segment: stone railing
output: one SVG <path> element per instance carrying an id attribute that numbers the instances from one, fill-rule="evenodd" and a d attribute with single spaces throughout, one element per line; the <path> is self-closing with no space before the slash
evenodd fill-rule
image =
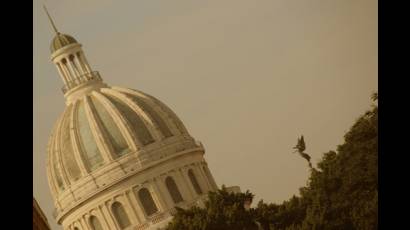
<path id="1" fill-rule="evenodd" d="M 80 76 L 73 80 L 67 82 L 67 84 L 62 87 L 62 90 L 64 94 L 70 90 L 71 89 L 82 84 L 92 80 L 98 80 L 102 81 L 102 79 L 98 71 L 94 71 L 92 72 L 86 73 Z"/>
<path id="2" fill-rule="evenodd" d="M 169 211 L 166 211 L 155 215 L 151 217 L 145 222 L 144 223 L 139 225 L 134 228 L 136 230 L 143 230 L 147 229 L 151 226 L 159 223 L 167 219 L 168 218 L 172 217 L 172 215 L 170 215 Z"/>
<path id="3" fill-rule="evenodd" d="M 139 225 L 134 228 L 136 230 L 143 230 L 148 228 L 149 227 L 149 223 L 146 223 Z"/>

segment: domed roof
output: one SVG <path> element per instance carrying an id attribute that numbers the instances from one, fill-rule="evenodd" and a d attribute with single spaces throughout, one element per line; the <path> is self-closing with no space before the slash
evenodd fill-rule
<path id="1" fill-rule="evenodd" d="M 75 43 L 77 43 L 76 38 L 75 40 L 72 36 L 65 34 L 57 33 L 55 37 L 53 39 L 51 43 L 50 49 L 52 53 L 53 53 L 59 49 L 60 49 L 68 45 Z"/>
<path id="2" fill-rule="evenodd" d="M 171 154 L 182 150 L 177 145 L 181 144 L 188 148 L 186 144 L 194 143 L 194 146 L 198 147 L 193 139 L 189 135 L 185 127 L 176 115 L 165 105 L 155 98 L 136 90 L 108 86 L 89 93 L 67 106 L 64 112 L 56 123 L 49 142 L 48 151 L 48 176 L 52 190 L 57 194 L 66 190 L 67 184 L 72 184 L 81 178 L 98 171 L 99 169 L 114 163 L 118 164 L 118 160 L 130 157 L 137 159 L 140 165 L 164 157 L 164 153 Z M 163 151 L 164 147 L 174 146 L 172 151 Z"/>

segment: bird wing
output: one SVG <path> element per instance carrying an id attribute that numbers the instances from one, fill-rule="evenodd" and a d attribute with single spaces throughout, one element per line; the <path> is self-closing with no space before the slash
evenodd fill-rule
<path id="1" fill-rule="evenodd" d="M 303 135 L 302 135 L 299 141 L 299 149 L 303 152 L 306 148 L 306 147 Z"/>

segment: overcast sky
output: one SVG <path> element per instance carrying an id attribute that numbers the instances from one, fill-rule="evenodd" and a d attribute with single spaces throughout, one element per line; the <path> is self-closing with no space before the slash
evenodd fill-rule
<path id="1" fill-rule="evenodd" d="M 46 4 L 60 31 L 72 35 L 82 44 L 86 55 L 93 69 L 99 71 L 107 84 L 138 89 L 156 97 L 172 108 L 185 124 L 192 136 L 204 144 L 206 151 L 205 157 L 218 185 L 239 185 L 243 191 L 248 189 L 256 195 L 256 201 L 280 202 L 298 193 L 298 188 L 305 185 L 309 174 L 306 161 L 292 152 L 298 136 L 304 134 L 308 151 L 315 164 L 326 151 L 333 150 L 343 142 L 343 136 L 357 118 L 371 106 L 370 95 L 377 90 L 377 0 L 224 0 L 212 1 L 190 0 L 121 0 L 46 0 Z M 62 82 L 50 58 L 49 46 L 54 34 L 41 7 L 42 1 L 34 1 L 33 74 L 33 193 L 46 214 L 53 229 L 59 229 L 51 215 L 53 204 L 48 186 L 45 167 L 47 142 L 53 125 L 65 107 L 64 98 L 61 90 Z"/>

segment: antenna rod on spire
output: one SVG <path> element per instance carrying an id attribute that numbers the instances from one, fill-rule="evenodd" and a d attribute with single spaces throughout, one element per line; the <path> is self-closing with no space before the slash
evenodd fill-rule
<path id="1" fill-rule="evenodd" d="M 51 17 L 44 3 L 43 6 L 43 7 L 47 15 L 54 30 L 57 35 L 59 33 L 54 23 L 54 22 Z"/>

